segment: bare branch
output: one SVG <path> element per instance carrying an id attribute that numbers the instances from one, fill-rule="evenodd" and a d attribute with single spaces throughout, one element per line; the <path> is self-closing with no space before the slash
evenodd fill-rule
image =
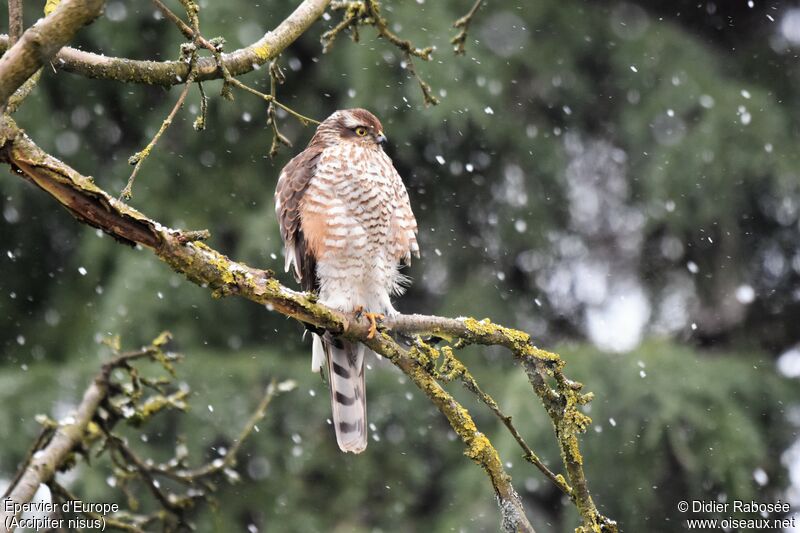
<path id="1" fill-rule="evenodd" d="M 135 166 L 125 186 L 120 195 L 120 199 L 130 199 L 132 195 L 132 188 L 136 177 L 144 160 L 148 157 L 162 135 L 171 124 L 178 111 L 183 105 L 190 88 L 191 84 L 187 83 L 182 89 L 176 102 L 172 109 L 161 125 L 159 129 L 146 147 L 129 158 L 129 163 Z"/>
<path id="2" fill-rule="evenodd" d="M 231 78 L 227 80 L 232 85 L 238 88 L 256 96 L 271 104 L 273 104 L 279 107 L 298 120 L 302 124 L 305 126 L 311 124 L 319 124 L 319 121 L 303 115 L 278 101 L 273 94 L 266 94 L 250 87 L 235 78 Z"/>
<path id="3" fill-rule="evenodd" d="M 404 58 L 404 67 L 418 83 L 423 93 L 425 105 L 436 105 L 440 102 L 433 94 L 430 85 L 421 78 L 415 69 L 413 57 L 416 57 L 429 62 L 434 47 L 417 48 L 408 40 L 401 38 L 390 29 L 387 21 L 381 14 L 379 0 L 346 0 L 332 2 L 332 10 L 345 11 L 342 20 L 330 30 L 324 33 L 321 38 L 324 53 L 329 51 L 335 40 L 342 31 L 349 30 L 354 42 L 359 42 L 359 27 L 363 25 L 375 27 L 379 37 L 384 38 L 401 51 Z"/>
<path id="4" fill-rule="evenodd" d="M 68 47 L 62 49 L 53 59 L 52 63 L 55 68 L 95 79 L 112 79 L 120 82 L 167 86 L 182 84 L 188 80 L 189 67 L 184 61 L 147 61 L 105 56 Z M 233 77 L 250 72 L 275 58 L 301 35 L 322 15 L 330 0 L 304 0 L 296 9 L 273 30 L 266 33 L 261 39 L 247 47 L 222 55 L 223 63 Z M 201 81 L 223 78 L 216 60 L 212 57 L 198 58 L 196 69 L 196 80 Z M 8 37 L 3 35 L 0 38 L 0 53 L 8 48 Z"/>
<path id="5" fill-rule="evenodd" d="M 0 59 L 0 107 L 4 107 L 10 96 L 46 62 L 52 58 L 62 46 L 69 42 L 79 29 L 93 20 L 101 13 L 105 2 L 104 0 L 63 0 L 54 11 L 25 31 L 22 36 Z"/>
<path id="6" fill-rule="evenodd" d="M 93 446 L 99 443 L 97 455 L 107 451 L 115 468 L 114 484 L 124 491 L 130 481 L 137 480 L 146 486 L 159 506 L 157 511 L 149 515 L 131 515 L 124 511 L 104 517 L 90 511 L 77 510 L 93 520 L 98 520 L 115 529 L 139 532 L 151 521 L 191 526 L 188 513 L 198 501 L 209 500 L 210 493 L 217 488 L 212 480 L 222 477 L 232 483 L 239 479 L 234 469 L 241 445 L 252 433 L 257 423 L 264 418 L 268 407 L 277 394 L 295 389 L 295 384 L 292 380 L 279 383 L 275 380 L 268 386 L 260 403 L 222 459 L 215 459 L 194 469 L 185 466 L 189 451 L 182 445 L 176 446 L 176 456 L 164 464 L 156 464 L 149 458 L 143 458 L 128 444 L 127 439 L 112 433 L 112 429 L 121 419 L 138 426 L 157 413 L 169 408 L 185 410 L 189 391 L 185 386 L 168 394 L 169 378 L 147 379 L 130 363 L 138 359 L 149 359 L 159 364 L 174 376 L 172 363 L 181 359 L 179 355 L 162 349 L 171 339 L 169 332 L 163 332 L 150 345 L 134 352 L 120 353 L 118 337 L 107 343 L 116 355 L 103 365 L 73 416 L 69 416 L 59 423 L 49 421 L 3 498 L 0 531 L 14 531 L 15 523 L 9 519 L 29 501 L 40 484 L 47 484 L 58 499 L 81 500 L 57 483 L 55 472 L 72 466 L 71 458 L 80 453 L 87 457 Z M 160 478 L 168 478 L 179 483 L 188 490 L 183 494 L 161 488 Z M 144 397 L 144 387 L 155 390 L 156 395 Z M 138 508 L 138 504 L 130 503 L 131 508 Z"/>
<path id="7" fill-rule="evenodd" d="M 234 441 L 233 445 L 228 449 L 221 461 L 214 461 L 196 469 L 175 472 L 182 480 L 192 482 L 198 479 L 220 471 L 226 468 L 230 468 L 236 465 L 238 452 L 242 444 L 254 430 L 259 422 L 263 419 L 270 404 L 278 391 L 294 388 L 294 382 L 286 382 L 279 384 L 274 379 L 268 386 L 262 399 L 258 406 L 238 435 Z"/>
<path id="8" fill-rule="evenodd" d="M 151 0 L 155 7 L 169 20 L 175 24 L 184 36 L 190 40 L 194 40 L 194 33 L 191 27 L 189 26 L 172 11 L 160 0 Z"/>
<path id="9" fill-rule="evenodd" d="M 451 347 L 446 346 L 438 350 L 424 343 L 417 337 L 417 346 L 428 353 L 430 358 L 435 360 L 443 356 L 444 361 L 439 369 L 431 368 L 433 374 L 441 380 L 447 382 L 457 379 L 461 381 L 465 388 L 477 396 L 495 415 L 507 428 L 524 452 L 523 458 L 535 466 L 567 496 L 572 496 L 572 490 L 563 478 L 553 473 L 541 460 L 538 456 L 528 445 L 512 422 L 512 417 L 504 414 L 495 400 L 480 388 L 476 380 L 463 363 L 454 357 Z"/>
<path id="10" fill-rule="evenodd" d="M 9 33 L 9 41 L 11 45 L 17 42 L 23 33 L 23 7 L 22 0 L 8 0 Z"/>
<path id="11" fill-rule="evenodd" d="M 97 512 L 86 511 L 82 513 L 92 520 L 104 521 L 107 527 L 111 529 L 115 529 L 132 533 L 144 533 L 144 530 L 136 526 L 106 515 L 102 515 Z M 49 484 L 52 492 L 63 501 L 79 501 L 80 499 L 60 484 L 52 480 Z"/>
<path id="12" fill-rule="evenodd" d="M 456 55 L 465 55 L 465 43 L 470 25 L 474 16 L 481 6 L 484 0 L 476 0 L 471 9 L 463 16 L 454 22 L 453 27 L 460 30 L 458 34 L 453 37 L 450 42 L 454 45 L 454 51 Z"/>
<path id="13" fill-rule="evenodd" d="M 66 458 L 81 441 L 98 408 L 107 396 L 109 388 L 109 378 L 111 370 L 130 360 L 151 355 L 151 350 L 147 349 L 141 351 L 123 355 L 105 365 L 85 392 L 82 400 L 73 415 L 66 418 L 60 422 L 48 444 L 31 455 L 22 475 L 18 477 L 3 501 L 9 500 L 15 503 L 26 503 L 30 501 L 40 485 L 51 480 L 56 471 L 64 462 Z M 6 525 L 14 513 L 9 511 L 9 506 L 3 504 L 0 508 L 0 524 Z"/>
<path id="14" fill-rule="evenodd" d="M 234 99 L 229 87 L 235 87 L 255 95 L 268 102 L 268 123 L 273 128 L 273 140 L 270 152 L 271 157 L 277 153 L 279 143 L 291 147 L 291 142 L 279 132 L 274 108 L 279 107 L 298 120 L 305 126 L 319 122 L 303 115 L 278 101 L 276 97 L 276 83 L 283 83 L 285 78 L 277 64 L 277 57 L 271 61 L 269 69 L 271 84 L 270 94 L 263 93 L 246 85 L 233 76 L 225 64 L 222 53 L 224 40 L 220 38 L 208 40 L 201 35 L 199 25 L 199 6 L 192 0 L 181 0 L 191 23 L 191 27 L 159 0 L 152 0 L 153 4 L 192 42 L 181 47 L 185 51 L 190 50 L 190 78 L 197 79 L 197 48 L 201 47 L 210 51 L 224 80 L 222 96 L 227 99 Z M 174 114 L 175 108 L 173 113 L 167 118 L 151 144 L 141 152 L 134 155 L 131 159 L 136 166 L 121 197 L 130 200 L 131 186 L 142 160 L 147 156 L 160 135 L 165 129 Z M 204 130 L 207 107 L 207 100 L 201 84 L 197 82 L 201 95 L 200 113 L 194 124 L 196 130 Z M 185 96 L 185 91 L 179 99 L 179 106 Z"/>

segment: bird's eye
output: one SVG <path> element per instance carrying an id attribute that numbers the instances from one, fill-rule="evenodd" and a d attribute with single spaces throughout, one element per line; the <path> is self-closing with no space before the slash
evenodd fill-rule
<path id="1" fill-rule="evenodd" d="M 364 127 L 356 127 L 354 131 L 358 136 L 362 137 L 366 136 L 368 132 L 366 128 Z"/>

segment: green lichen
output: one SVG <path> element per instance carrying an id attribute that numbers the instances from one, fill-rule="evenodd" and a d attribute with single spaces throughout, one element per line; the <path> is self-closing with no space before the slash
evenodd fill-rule
<path id="1" fill-rule="evenodd" d="M 59 4 L 61 0 L 47 0 L 44 9 L 44 15 L 48 15 L 54 11 Z"/>
<path id="2" fill-rule="evenodd" d="M 484 344 L 500 344 L 512 350 L 518 358 L 525 358 L 529 357 L 546 362 L 559 368 L 563 366 L 563 361 L 557 354 L 540 349 L 532 345 L 530 336 L 522 331 L 493 324 L 488 317 L 480 321 L 471 317 L 463 319 L 464 326 L 474 335 L 468 341 Z"/>
<path id="3" fill-rule="evenodd" d="M 219 281 L 226 285 L 234 284 L 235 280 L 234 275 L 231 270 L 231 261 L 225 256 L 217 252 L 201 242 L 198 242 L 193 245 L 199 249 L 205 252 L 207 263 L 215 268 L 217 272 Z"/>
<path id="4" fill-rule="evenodd" d="M 251 49 L 252 51 L 261 63 L 268 61 L 272 58 L 272 49 L 267 43 L 254 45 Z"/>
<path id="5" fill-rule="evenodd" d="M 466 456 L 475 461 L 481 462 L 479 461 L 487 452 L 497 454 L 488 438 L 483 433 L 475 433 L 471 439 L 466 450 L 464 452 Z"/>
<path id="6" fill-rule="evenodd" d="M 134 425 L 139 425 L 145 422 L 158 413 L 168 408 L 172 408 L 184 411 L 188 408 L 185 400 L 188 395 L 188 390 L 181 390 L 167 396 L 161 395 L 154 395 L 148 398 L 144 403 L 137 407 L 134 414 L 129 418 L 129 422 Z"/>
<path id="7" fill-rule="evenodd" d="M 474 382 L 474 380 L 464 364 L 454 356 L 452 348 L 448 346 L 444 346 L 441 350 L 444 360 L 438 371 L 439 378 L 447 382 L 459 378 Z"/>

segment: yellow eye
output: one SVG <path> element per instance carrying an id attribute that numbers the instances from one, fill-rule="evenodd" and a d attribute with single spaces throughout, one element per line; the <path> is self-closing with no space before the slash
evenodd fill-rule
<path id="1" fill-rule="evenodd" d="M 356 127 L 354 131 L 358 136 L 362 137 L 366 136 L 368 132 L 366 128 L 364 127 Z"/>

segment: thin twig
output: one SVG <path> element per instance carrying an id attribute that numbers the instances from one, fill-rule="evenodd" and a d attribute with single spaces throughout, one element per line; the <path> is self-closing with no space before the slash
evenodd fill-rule
<path id="1" fill-rule="evenodd" d="M 454 51 L 456 55 L 465 55 L 465 43 L 470 25 L 474 16 L 481 6 L 484 0 L 476 0 L 472 7 L 466 14 L 455 21 L 453 27 L 460 30 L 458 34 L 453 37 L 450 42 L 454 45 Z"/>
<path id="2" fill-rule="evenodd" d="M 433 47 L 417 48 L 409 40 L 403 39 L 390 30 L 387 20 L 381 15 L 379 0 L 347 0 L 332 3 L 332 10 L 343 10 L 344 14 L 342 20 L 330 30 L 322 34 L 323 53 L 329 51 L 338 35 L 345 30 L 349 30 L 354 42 L 359 42 L 359 26 L 364 25 L 372 26 L 377 30 L 378 36 L 384 38 L 397 48 L 403 53 L 405 68 L 418 82 L 423 93 L 425 105 L 435 105 L 439 103 L 438 99 L 433 95 L 430 85 L 419 76 L 415 68 L 413 58 L 416 57 L 426 61 L 430 61 Z"/>
<path id="3" fill-rule="evenodd" d="M 230 468 L 236 465 L 237 456 L 242 445 L 254 430 L 257 424 L 263 419 L 270 404 L 279 391 L 279 386 L 277 380 L 273 380 L 267 387 L 265 393 L 256 409 L 250 417 L 234 441 L 233 445 L 226 452 L 221 461 L 212 461 L 196 469 L 175 471 L 182 480 L 191 480 L 208 476 L 221 471 L 226 468 Z"/>
<path id="4" fill-rule="evenodd" d="M 187 25 L 181 18 L 172 11 L 160 0 L 151 0 L 156 7 L 168 19 L 175 24 L 184 36 L 196 44 L 211 51 L 212 53 L 221 51 L 215 45 L 201 35 L 199 31 L 199 19 L 197 16 L 197 12 L 186 4 L 186 0 L 181 0 L 187 10 L 187 14 L 191 12 L 190 19 L 192 26 Z M 220 59 L 221 68 L 226 68 L 224 61 Z"/>
<path id="5" fill-rule="evenodd" d="M 186 38 L 193 40 L 194 38 L 194 33 L 191 27 L 189 26 L 172 11 L 160 0 L 150 0 L 154 5 L 165 17 L 176 25 Z"/>
<path id="6" fill-rule="evenodd" d="M 476 380 L 461 361 L 455 357 L 450 347 L 446 346 L 439 351 L 423 342 L 418 337 L 416 343 L 418 348 L 436 358 L 441 354 L 444 358 L 444 362 L 439 370 L 433 369 L 438 377 L 444 381 L 450 381 L 458 378 L 467 389 L 474 394 L 502 421 L 524 452 L 523 458 L 535 466 L 566 495 L 572 497 L 572 490 L 561 476 L 556 475 L 545 465 L 534 451 L 530 448 L 512 422 L 512 417 L 508 416 L 503 413 L 494 399 L 481 389 Z"/>
<path id="7" fill-rule="evenodd" d="M 156 134 L 144 149 L 129 158 L 129 164 L 135 165 L 133 170 L 124 188 L 120 194 L 120 199 L 129 200 L 132 195 L 132 189 L 134 182 L 143 162 L 148 156 L 163 134 L 171 124 L 178 111 L 183 105 L 192 83 L 187 83 L 181 90 L 179 97 L 168 116 L 165 118 Z"/>
<path id="8" fill-rule="evenodd" d="M 34 454 L 44 445 L 48 438 L 52 435 L 53 429 L 52 427 L 44 427 L 34 442 L 30 447 L 26 455 L 21 464 L 22 467 L 18 469 L 14 477 L 8 485 L 0 500 L 4 500 L 8 497 L 12 490 L 16 487 L 25 471 L 25 467 L 29 464 Z"/>
<path id="9" fill-rule="evenodd" d="M 403 39 L 389 29 L 388 22 L 380 13 L 380 5 L 378 0 L 365 0 L 368 16 L 374 20 L 374 24 L 380 36 L 385 38 L 394 45 L 406 53 L 429 62 L 434 47 L 416 48 L 409 40 Z"/>
<path id="10" fill-rule="evenodd" d="M 267 102 L 273 103 L 294 117 L 304 125 L 315 124 L 320 124 L 319 121 L 303 115 L 295 111 L 289 107 L 283 104 L 270 95 L 261 92 L 246 85 L 234 77 L 227 81 L 232 85 L 238 88 L 257 96 Z"/>
<path id="11" fill-rule="evenodd" d="M 189 18 L 191 27 L 195 30 L 195 34 L 199 34 L 199 5 L 193 0 L 179 0 L 187 14 Z"/>
<path id="12" fill-rule="evenodd" d="M 153 495 L 160 503 L 164 508 L 179 516 L 182 514 L 182 507 L 170 498 L 165 492 L 161 490 L 159 482 L 153 477 L 151 468 L 120 438 L 101 426 L 103 432 L 107 441 L 111 446 L 115 450 L 124 458 L 125 462 L 133 466 L 140 475 L 144 478 L 145 484 Z"/>
<path id="13" fill-rule="evenodd" d="M 23 32 L 23 5 L 22 0 L 8 0 L 9 35 L 9 40 L 11 46 L 18 41 Z"/>
<path id="14" fill-rule="evenodd" d="M 191 27 L 189 26 L 159 0 L 152 0 L 158 9 L 179 28 L 179 30 L 197 46 L 205 48 L 211 52 L 223 77 L 224 81 L 222 92 L 223 97 L 232 98 L 229 88 L 232 86 L 253 94 L 268 102 L 268 122 L 272 127 L 274 135 L 270 155 L 275 156 L 278 144 L 291 146 L 291 142 L 284 135 L 279 132 L 274 109 L 276 105 L 297 119 L 305 126 L 312 124 L 319 124 L 319 122 L 303 115 L 278 101 L 276 97 L 276 81 L 282 82 L 283 76 L 274 59 L 270 64 L 270 70 L 271 90 L 269 96 L 246 85 L 234 77 L 226 66 L 222 56 L 224 41 L 220 39 L 207 40 L 201 35 L 199 27 L 199 6 L 192 0 L 180 0 L 190 19 Z M 198 83 L 201 94 L 201 112 L 194 124 L 195 130 L 201 130 L 205 128 L 205 121 L 207 102 L 202 86 Z"/>
<path id="15" fill-rule="evenodd" d="M 424 101 L 426 105 L 436 105 L 440 102 L 437 97 L 433 95 L 431 86 L 419 76 L 414 65 L 413 59 L 409 53 L 406 53 L 406 58 L 405 63 L 406 69 L 417 81 L 423 93 Z"/>
<path id="16" fill-rule="evenodd" d="M 193 128 L 197 131 L 201 131 L 205 129 L 207 121 L 208 107 L 208 99 L 204 90 L 202 82 L 197 81 L 197 84 L 200 95 L 200 108 L 199 113 L 193 124 Z"/>
<path id="17" fill-rule="evenodd" d="M 93 520 L 99 521 L 103 522 L 105 527 L 133 533 L 144 533 L 144 530 L 134 525 L 107 515 L 102 515 L 92 511 L 83 511 L 82 509 L 81 514 Z M 59 483 L 55 481 L 51 481 L 48 485 L 53 493 L 62 499 L 62 501 L 81 501 L 79 498 Z"/>

